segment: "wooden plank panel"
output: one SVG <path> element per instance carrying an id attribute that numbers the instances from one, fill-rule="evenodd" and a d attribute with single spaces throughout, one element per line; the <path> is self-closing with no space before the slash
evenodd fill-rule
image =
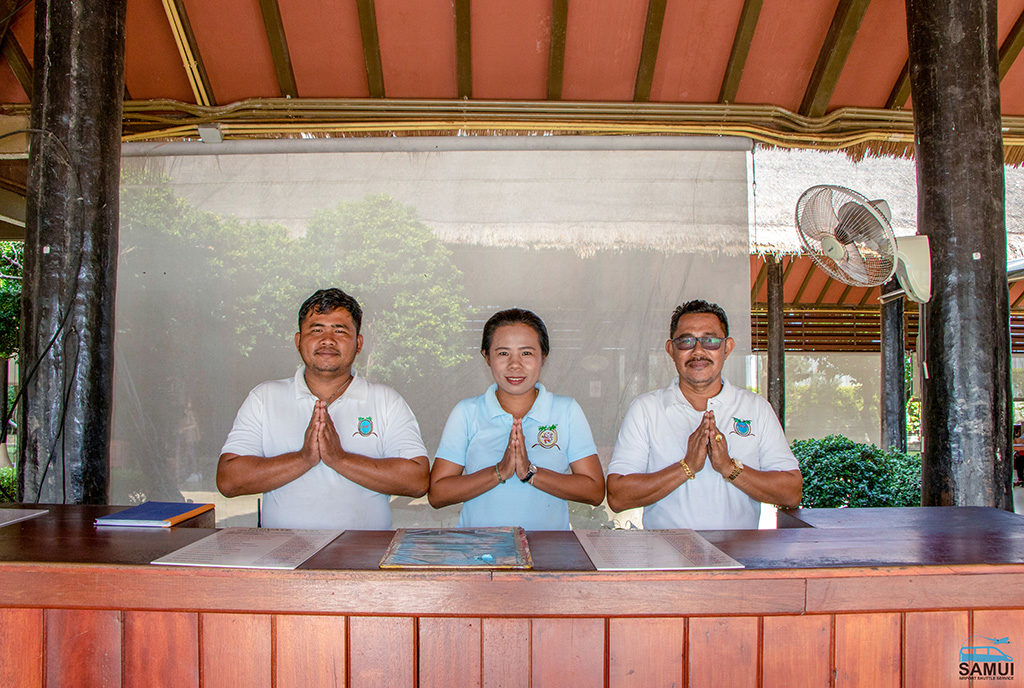
<path id="1" fill-rule="evenodd" d="M 350 688 L 378 687 L 397 688 L 415 686 L 415 674 L 414 619 L 409 617 L 352 617 L 349 622 L 350 668 Z"/>
<path id="2" fill-rule="evenodd" d="M 831 634 L 832 619 L 830 615 L 766 616 L 763 621 L 762 662 L 762 688 L 791 688 L 829 686 Z"/>
<path id="3" fill-rule="evenodd" d="M 838 612 L 854 612 L 892 609 L 919 610 L 983 608 L 1018 608 L 1024 606 L 1024 576 L 1018 573 L 976 573 L 959 572 L 951 574 L 921 575 L 898 575 L 882 577 L 862 576 L 847 578 L 807 579 L 807 611 Z M 976 538 L 979 548 L 988 545 L 984 539 Z M 917 546 L 922 549 L 929 543 L 922 541 Z M 964 541 L 957 546 L 966 547 L 971 543 Z"/>
<path id="4" fill-rule="evenodd" d="M 1020 677 L 1021 659 L 1021 645 L 1024 640 L 1024 609 L 1007 609 L 1005 610 L 977 610 L 973 612 L 973 620 L 971 634 L 973 640 L 972 645 L 979 644 L 992 645 L 1003 651 L 1015 660 L 1015 675 Z M 982 638 L 1005 639 L 1009 642 L 998 644 L 982 641 Z M 975 681 L 976 686 L 991 684 L 987 682 Z M 1021 681 L 1017 677 L 1015 681 Z"/>
<path id="5" fill-rule="evenodd" d="M 0 608 L 0 658 L 0 686 L 17 686 L 27 688 L 41 688 L 43 679 L 43 611 L 38 609 Z"/>
<path id="6" fill-rule="evenodd" d="M 697 688 L 729 686 L 731 688 L 758 687 L 758 619 L 754 617 L 702 617 L 690 619 L 687 639 L 688 647 L 688 688 Z"/>
<path id="7" fill-rule="evenodd" d="M 121 686 L 121 612 L 112 610 L 76 610 L 52 609 L 45 612 L 45 685 L 51 688 L 64 688 L 71 685 L 77 688 L 117 688 Z"/>
<path id="8" fill-rule="evenodd" d="M 546 618 L 532 620 L 532 685 L 537 686 L 558 685 L 567 688 L 574 687 L 587 688 L 604 684 L 604 646 L 605 624 L 604 619 L 582 618 L 573 619 L 559 618 Z"/>
<path id="9" fill-rule="evenodd" d="M 199 660 L 198 615 L 194 613 L 142 611 L 126 611 L 124 617 L 124 644 L 123 653 L 125 688 L 148 688 L 159 685 L 172 685 L 178 688 L 199 688 Z"/>
<path id="10" fill-rule="evenodd" d="M 439 608 L 449 615 L 486 616 L 529 616 L 542 609 L 544 615 L 651 616 L 799 614 L 804 610 L 806 584 L 798 575 L 766 576 L 758 572 L 729 573 L 712 576 L 702 573 L 666 574 L 658 572 L 629 575 L 596 575 L 592 572 L 561 569 L 563 575 L 543 577 L 543 584 L 520 572 L 463 572 L 432 575 L 375 570 L 384 548 L 373 550 L 374 572 L 343 569 L 344 559 L 336 555 L 323 558 L 324 568 L 338 567 L 328 573 L 303 569 L 283 576 L 281 571 L 170 567 L 79 566 L 41 563 L 3 563 L 0 606 L 20 607 L 26 598 L 41 606 L 99 607 L 148 610 L 189 609 L 208 612 L 245 610 L 255 613 L 326 613 L 416 616 L 436 614 Z M 161 539 L 160 547 L 172 547 L 173 532 Z M 581 549 L 575 540 L 565 545 Z M 568 531 L 557 535 L 574 539 Z M 1000 606 L 1023 606 L 1009 602 Z"/>
<path id="11" fill-rule="evenodd" d="M 435 618 L 427 617 L 419 620 L 418 646 L 419 688 L 447 688 L 454 685 L 470 688 L 480 686 L 481 672 L 481 620 L 477 618 Z"/>
<path id="12" fill-rule="evenodd" d="M 485 618 L 482 622 L 482 660 L 483 664 L 482 677 L 483 688 L 530 688 L 530 653 L 531 621 L 527 619 L 509 619 Z"/>
<path id="13" fill-rule="evenodd" d="M 200 620 L 202 688 L 242 687 L 251 688 L 271 688 L 271 619 L 270 615 L 217 613 L 201 614 Z"/>
<path id="14" fill-rule="evenodd" d="M 959 649 L 969 637 L 969 611 L 946 611 L 942 612 L 906 612 L 904 619 L 904 653 L 903 686 L 926 686 L 933 688 L 964 686 L 958 675 Z"/>
<path id="15" fill-rule="evenodd" d="M 347 684 L 345 616 L 278 615 L 274 619 L 274 666 L 275 688 L 315 688 L 342 687 Z"/>
<path id="16" fill-rule="evenodd" d="M 900 686 L 901 646 L 901 619 L 899 613 L 878 613 L 874 614 L 841 614 L 835 616 L 835 652 L 834 667 L 836 688 L 854 688 L 858 686 L 871 685 L 880 688 Z"/>
<path id="17" fill-rule="evenodd" d="M 683 685 L 683 659 L 685 636 L 685 620 L 678 618 L 626 619 L 611 619 L 609 623 L 609 685 L 613 688 L 673 687 L 677 688 Z"/>

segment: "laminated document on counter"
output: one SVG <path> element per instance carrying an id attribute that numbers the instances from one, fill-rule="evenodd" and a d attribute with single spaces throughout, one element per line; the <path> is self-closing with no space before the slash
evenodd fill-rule
<path id="1" fill-rule="evenodd" d="M 153 561 L 152 564 L 190 566 L 248 568 L 289 570 L 296 568 L 342 534 L 344 530 L 311 530 L 256 528 L 226 528 Z"/>
<path id="2" fill-rule="evenodd" d="M 678 530 L 582 530 L 574 531 L 581 545 L 598 571 L 718 569 L 723 568 L 745 568 L 742 564 L 728 556 L 693 530 L 682 529 Z"/>
<path id="3" fill-rule="evenodd" d="M 36 510 L 12 508 L 0 508 L 0 527 L 8 525 L 33 518 L 47 513 L 47 509 Z"/>

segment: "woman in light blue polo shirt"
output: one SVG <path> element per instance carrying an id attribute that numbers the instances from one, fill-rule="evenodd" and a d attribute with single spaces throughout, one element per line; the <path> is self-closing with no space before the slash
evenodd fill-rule
<path id="1" fill-rule="evenodd" d="M 549 336 L 541 319 L 529 310 L 511 309 L 495 313 L 484 326 L 481 351 L 491 370 L 494 382 L 483 395 L 460 401 L 449 415 L 431 471 L 429 502 L 436 508 L 463 502 L 459 525 L 463 527 L 496 526 L 520 526 L 529 530 L 565 530 L 569 528 L 567 499 L 597 505 L 603 501 L 605 490 L 604 478 L 588 423 L 576 400 L 550 393 L 538 382 L 549 348 Z"/>

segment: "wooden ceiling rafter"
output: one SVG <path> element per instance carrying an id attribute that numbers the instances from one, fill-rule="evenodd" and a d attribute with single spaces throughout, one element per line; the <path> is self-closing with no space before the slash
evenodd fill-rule
<path id="1" fill-rule="evenodd" d="M 471 31 L 471 5 L 470 0 L 455 0 L 454 8 L 456 50 L 457 82 L 457 89 L 458 97 L 462 99 L 472 99 L 472 54 Z"/>
<path id="2" fill-rule="evenodd" d="M 381 99 L 385 97 L 385 89 L 375 5 L 374 0 L 356 0 L 368 87 L 369 97 L 373 99 Z"/>
<path id="3" fill-rule="evenodd" d="M 1022 291 L 1020 295 L 1018 295 L 1011 305 L 1011 309 L 1016 308 L 1021 305 L 1022 302 L 1024 302 L 1024 291 Z"/>
<path id="4" fill-rule="evenodd" d="M 649 0 L 641 53 L 636 75 L 633 100 L 637 102 L 645 102 L 650 100 L 650 95 L 657 58 L 660 45 L 660 41 L 666 10 L 667 0 Z"/>
<path id="5" fill-rule="evenodd" d="M 750 300 L 754 302 L 766 280 L 767 276 L 768 256 L 766 256 L 764 261 L 761 264 L 751 289 Z"/>
<path id="6" fill-rule="evenodd" d="M 560 101 L 562 96 L 568 17 L 568 0 L 552 0 L 552 14 L 550 36 L 547 87 L 547 100 L 552 101 Z"/>
<path id="7" fill-rule="evenodd" d="M 840 0 L 805 92 L 799 111 L 803 115 L 817 117 L 825 114 L 842 71 L 855 39 L 870 0 Z"/>
<path id="8" fill-rule="evenodd" d="M 822 305 L 824 299 L 828 291 L 836 280 L 833 277 L 829 276 L 820 291 L 815 301 L 815 305 L 818 306 Z"/>
<path id="9" fill-rule="evenodd" d="M 5 18 L 0 25 L 0 53 L 7 62 L 26 96 L 31 102 L 33 91 L 33 79 L 32 68 L 25 54 L 10 30 L 11 25 L 19 9 L 15 5 L 15 0 L 0 0 L 0 13 Z"/>
<path id="10" fill-rule="evenodd" d="M 200 51 L 185 8 L 183 0 L 162 0 L 163 5 L 171 30 L 185 69 L 187 78 L 198 106 L 205 107 L 211 107 L 216 106 L 216 100 Z"/>
<path id="11" fill-rule="evenodd" d="M 1015 62 L 1024 46 L 1024 11 L 1018 18 L 1001 46 L 999 52 L 999 62 L 998 73 L 1000 81 L 1002 80 Z"/>
<path id="12" fill-rule="evenodd" d="M 718 103 L 734 103 L 740 82 L 761 11 L 763 0 L 745 0 L 741 11 L 729 57 L 721 85 L 718 99 Z"/>
<path id="13" fill-rule="evenodd" d="M 874 292 L 875 288 L 865 288 L 864 294 L 860 300 L 857 305 L 860 306 L 865 306 Z"/>
<path id="14" fill-rule="evenodd" d="M 294 98 L 298 98 L 298 92 L 293 67 L 279 5 L 277 0 L 259 0 L 259 3 L 281 96 Z"/>
<path id="15" fill-rule="evenodd" d="M 7 62 L 29 100 L 32 100 L 33 88 L 33 71 L 28 59 L 15 38 L 9 31 L 5 31 L 0 46 L 0 53 Z"/>
<path id="16" fill-rule="evenodd" d="M 783 270 L 783 275 L 782 280 L 784 284 L 796 262 L 793 256 L 788 256 L 788 258 L 783 258 L 788 260 Z"/>
<path id="17" fill-rule="evenodd" d="M 815 263 L 812 261 L 808 266 L 807 272 L 805 274 L 796 294 L 793 299 L 793 303 L 799 303 L 805 290 L 809 284 L 812 277 L 817 270 Z"/>
<path id="18" fill-rule="evenodd" d="M 902 109 L 906 104 L 910 96 L 909 58 L 904 64 L 900 74 L 895 83 L 886 102 L 885 109 Z"/>

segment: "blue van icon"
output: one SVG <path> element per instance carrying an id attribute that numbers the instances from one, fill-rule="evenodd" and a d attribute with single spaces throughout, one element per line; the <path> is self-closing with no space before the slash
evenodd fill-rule
<path id="1" fill-rule="evenodd" d="M 960 662 L 1013 662 L 1012 658 L 1004 653 L 996 647 L 988 646 L 964 646 L 960 648 Z"/>

